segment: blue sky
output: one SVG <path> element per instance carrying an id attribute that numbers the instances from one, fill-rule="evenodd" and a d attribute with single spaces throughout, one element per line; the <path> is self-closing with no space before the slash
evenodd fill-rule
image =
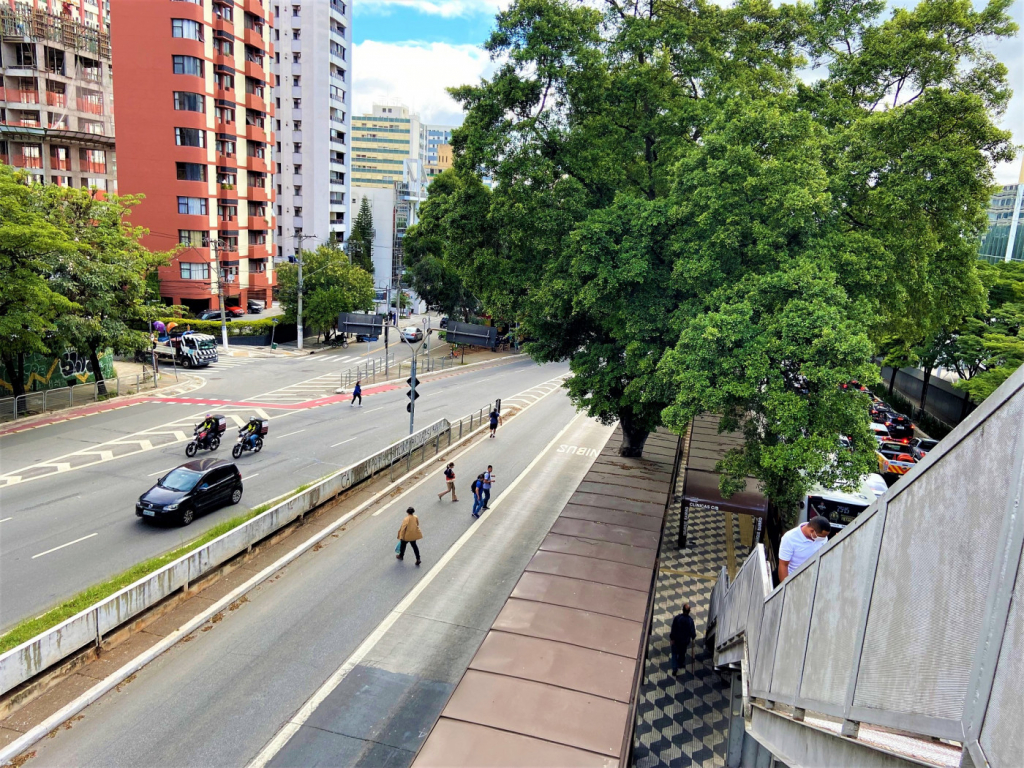
<path id="1" fill-rule="evenodd" d="M 356 115 L 368 111 L 374 102 L 402 103 L 413 108 L 429 123 L 461 124 L 461 109 L 445 92 L 446 87 L 475 82 L 493 72 L 493 65 L 480 47 L 493 25 L 495 13 L 509 4 L 510 0 L 353 0 L 353 36 L 355 44 L 353 67 L 353 100 Z M 1010 107 L 1000 123 L 1013 131 L 1015 142 L 1024 144 L 1024 35 L 993 46 L 992 51 L 1010 68 L 1010 81 L 1015 91 Z M 1004 184 L 1016 182 L 1021 164 L 1019 159 L 997 169 L 997 181 Z M 1013 18 L 1024 29 L 1024 0 L 1018 0 L 1010 11 Z M 890 6 L 913 6 L 917 0 L 890 0 Z M 975 7 L 981 7 L 983 0 L 975 0 Z"/>

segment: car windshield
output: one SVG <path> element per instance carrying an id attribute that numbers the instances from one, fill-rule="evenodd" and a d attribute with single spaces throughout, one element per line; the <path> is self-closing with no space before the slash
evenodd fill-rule
<path id="1" fill-rule="evenodd" d="M 921 450 L 928 451 L 934 448 L 939 442 L 935 440 L 926 439 L 919 442 L 918 446 Z"/>
<path id="2" fill-rule="evenodd" d="M 204 350 L 209 349 L 214 349 L 216 345 L 213 340 L 204 340 L 199 342 L 199 348 Z"/>
<path id="3" fill-rule="evenodd" d="M 193 489 L 203 475 L 199 473 L 181 468 L 177 468 L 164 477 L 158 484 L 162 487 L 173 491 L 186 492 Z"/>

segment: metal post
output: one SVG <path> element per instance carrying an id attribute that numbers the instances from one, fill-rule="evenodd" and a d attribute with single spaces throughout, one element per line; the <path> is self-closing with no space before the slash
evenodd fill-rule
<path id="1" fill-rule="evenodd" d="M 460 418 L 459 425 L 459 440 L 461 440 L 463 435 L 463 419 Z"/>
<path id="2" fill-rule="evenodd" d="M 222 247 L 222 241 L 218 239 L 210 241 L 211 254 L 213 261 L 213 266 L 216 271 L 220 307 L 222 338 L 222 345 L 226 355 L 228 352 L 228 339 L 226 321 L 226 314 L 224 288 L 224 281 L 219 266 L 217 255 L 218 248 Z"/>
<path id="3" fill-rule="evenodd" d="M 411 363 L 411 380 L 410 401 L 410 425 L 409 430 L 410 436 L 414 431 L 415 402 L 416 400 L 416 357 L 414 353 L 413 355 Z"/>
<path id="4" fill-rule="evenodd" d="M 43 413 L 45 413 L 47 409 L 46 407 L 47 391 L 45 388 L 43 391 Z"/>
<path id="5" fill-rule="evenodd" d="M 302 303 L 303 287 L 303 278 L 302 269 L 303 265 L 302 244 L 301 238 L 297 252 L 297 350 L 303 350 L 303 321 L 302 317 L 303 307 Z"/>

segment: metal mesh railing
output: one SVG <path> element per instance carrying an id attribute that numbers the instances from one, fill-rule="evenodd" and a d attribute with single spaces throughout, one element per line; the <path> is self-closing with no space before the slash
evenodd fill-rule
<path id="1" fill-rule="evenodd" d="M 340 388 L 350 389 L 358 380 L 363 385 L 398 379 L 411 374 L 411 359 L 396 359 L 395 353 L 390 353 L 386 358 L 382 356 L 368 360 L 340 374 Z M 427 374 L 452 368 L 459 364 L 457 360 L 448 356 L 434 357 L 422 352 L 417 359 L 417 375 Z"/>
<path id="2" fill-rule="evenodd" d="M 120 396 L 134 394 L 156 386 L 152 373 L 147 371 L 142 374 L 106 379 L 101 382 L 89 382 L 66 387 L 37 391 L 18 396 L 0 399 L 0 422 L 10 421 L 25 417 L 101 401 Z"/>
<path id="3" fill-rule="evenodd" d="M 964 744 L 973 765 L 1011 766 L 1024 752 L 1024 697 L 1020 696 L 1024 631 L 1024 519 L 1019 511 L 1024 492 L 1024 367 L 893 488 L 771 593 L 764 550 L 759 547 L 730 582 L 724 568 L 712 594 L 709 626 L 713 628 L 716 662 L 731 663 L 743 655 L 751 697 L 843 719 L 843 735 L 856 736 L 861 722 Z M 737 642 L 746 643 L 746 654 L 736 654 Z"/>

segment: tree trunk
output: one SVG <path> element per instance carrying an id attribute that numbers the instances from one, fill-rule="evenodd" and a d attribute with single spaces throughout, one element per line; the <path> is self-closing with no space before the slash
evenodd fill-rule
<path id="1" fill-rule="evenodd" d="M 646 440 L 650 434 L 648 430 L 637 425 L 629 415 L 620 415 L 620 425 L 622 429 L 622 441 L 619 451 L 619 455 L 625 457 L 641 457 Z"/>
<path id="2" fill-rule="evenodd" d="M 922 414 L 925 412 L 927 397 L 930 384 L 930 380 L 932 376 L 931 367 L 927 367 L 923 372 L 924 377 L 923 380 L 920 401 L 920 410 Z"/>
<path id="3" fill-rule="evenodd" d="M 894 390 L 895 381 L 899 370 L 898 366 L 891 366 L 891 374 L 888 387 L 888 393 L 891 398 Z"/>
<path id="4" fill-rule="evenodd" d="M 12 396 L 17 397 L 24 395 L 23 358 L 22 359 L 21 372 L 16 364 L 16 359 L 14 356 L 5 354 L 2 358 L 10 381 L 9 382 L 12 388 Z"/>
<path id="5" fill-rule="evenodd" d="M 97 386 L 97 396 L 105 396 L 107 392 L 97 352 L 95 348 L 90 348 L 90 361 Z"/>

